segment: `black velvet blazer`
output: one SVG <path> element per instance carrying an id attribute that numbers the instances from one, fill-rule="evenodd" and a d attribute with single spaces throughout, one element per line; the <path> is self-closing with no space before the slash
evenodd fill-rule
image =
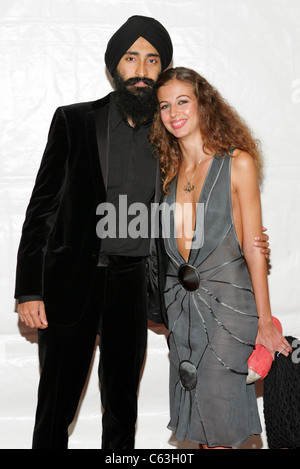
<path id="1" fill-rule="evenodd" d="M 41 296 L 45 302 L 47 319 L 54 324 L 69 325 L 75 324 L 84 312 L 92 290 L 96 272 L 101 241 L 96 232 L 96 225 L 100 218 L 96 214 L 96 207 L 106 200 L 108 169 L 109 95 L 99 100 L 60 107 L 55 113 L 51 124 L 47 143 L 27 210 L 18 253 L 16 280 L 15 297 L 37 295 Z M 151 275 L 153 279 L 151 283 L 149 318 L 158 322 L 162 321 L 157 293 L 158 281 Z M 155 200 L 159 200 L 160 194 L 159 171 L 158 170 Z M 152 243 L 152 256 L 156 255 L 155 242 Z"/>

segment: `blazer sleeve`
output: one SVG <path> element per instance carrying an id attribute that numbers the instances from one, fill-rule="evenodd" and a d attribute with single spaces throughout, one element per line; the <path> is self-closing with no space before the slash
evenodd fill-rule
<path id="1" fill-rule="evenodd" d="M 63 191 L 66 169 L 66 163 L 69 152 L 69 143 L 67 123 L 63 108 L 58 108 L 53 117 L 48 135 L 48 139 L 39 170 L 36 179 L 33 191 L 27 209 L 20 242 L 17 259 L 15 294 L 15 299 L 24 296 L 43 296 L 43 279 L 44 259 L 49 236 L 55 220 L 60 201 L 61 195 Z"/>

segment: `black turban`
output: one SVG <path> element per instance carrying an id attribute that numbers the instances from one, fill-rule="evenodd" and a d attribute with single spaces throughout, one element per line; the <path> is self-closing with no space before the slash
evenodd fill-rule
<path id="1" fill-rule="evenodd" d="M 116 32 L 111 38 L 108 43 L 105 55 L 105 63 L 112 76 L 121 58 L 135 41 L 141 36 L 145 39 L 156 49 L 160 56 L 162 66 L 162 70 L 168 67 L 172 59 L 173 49 L 171 39 L 167 31 L 162 24 L 153 18 L 135 15 L 129 18 Z"/>

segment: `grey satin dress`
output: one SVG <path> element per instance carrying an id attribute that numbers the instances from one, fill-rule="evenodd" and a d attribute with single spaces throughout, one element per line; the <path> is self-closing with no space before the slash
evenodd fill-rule
<path id="1" fill-rule="evenodd" d="M 197 210 L 195 234 L 188 262 L 184 260 L 178 249 L 175 234 L 173 205 L 176 201 L 176 190 L 177 180 L 173 182 L 170 193 L 163 201 L 162 220 L 164 242 L 169 261 L 164 295 L 169 324 L 170 372 L 170 422 L 168 428 L 173 430 L 178 441 L 188 439 L 193 442 L 210 446 L 223 446 L 236 447 L 248 440 L 251 435 L 261 433 L 261 428 L 254 384 L 247 385 L 246 380 L 248 369 L 247 360 L 254 348 L 258 323 L 256 306 L 247 266 L 239 245 L 233 223 L 230 180 L 231 156 L 220 158 L 215 156 L 210 165 L 200 197 Z"/>

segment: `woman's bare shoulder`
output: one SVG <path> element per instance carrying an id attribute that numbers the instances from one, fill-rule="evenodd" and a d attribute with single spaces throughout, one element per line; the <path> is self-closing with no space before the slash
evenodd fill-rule
<path id="1" fill-rule="evenodd" d="M 243 181 L 251 179 L 254 177 L 257 178 L 257 172 L 255 163 L 254 159 L 251 154 L 243 150 L 235 149 L 232 155 L 232 180 L 234 184 L 243 184 Z"/>

